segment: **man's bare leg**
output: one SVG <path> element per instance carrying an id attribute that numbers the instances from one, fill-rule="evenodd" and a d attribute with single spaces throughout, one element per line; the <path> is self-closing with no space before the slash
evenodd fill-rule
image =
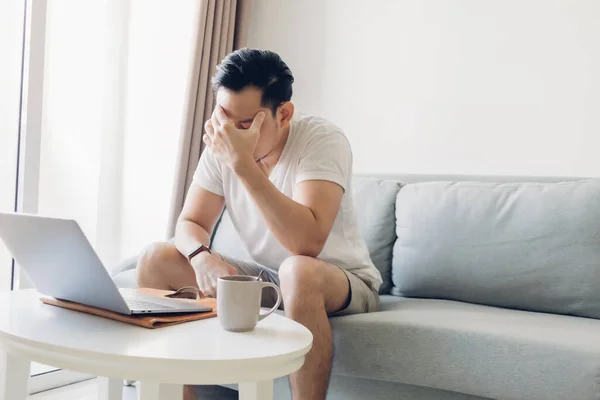
<path id="1" fill-rule="evenodd" d="M 173 244 L 165 242 L 159 242 L 151 245 L 142 252 L 138 258 L 137 271 L 137 286 L 140 287 L 167 290 L 176 290 L 185 286 L 193 286 L 198 287 L 194 270 L 187 260 L 177 249 Z"/>
<path id="2" fill-rule="evenodd" d="M 193 286 L 198 287 L 195 273 L 188 261 L 177 249 L 172 243 L 154 243 L 142 252 L 138 260 L 137 271 L 137 286 L 142 287 L 169 290 L 176 290 L 185 286 Z M 197 400 L 193 386 L 187 385 L 184 388 L 184 400 Z"/>
<path id="3" fill-rule="evenodd" d="M 332 335 L 328 315 L 341 309 L 347 301 L 349 292 L 349 284 L 346 276 L 340 268 L 310 257 L 294 256 L 285 261 L 280 268 L 279 273 L 286 315 L 307 327 L 313 333 L 313 347 L 306 357 L 303 367 L 289 377 L 294 400 L 325 400 L 331 371 L 333 354 Z"/>

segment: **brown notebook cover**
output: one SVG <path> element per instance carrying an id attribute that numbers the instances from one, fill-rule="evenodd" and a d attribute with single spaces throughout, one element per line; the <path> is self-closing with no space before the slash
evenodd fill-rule
<path id="1" fill-rule="evenodd" d="M 216 300 L 213 298 L 203 298 L 195 302 L 212 308 L 211 312 L 205 312 L 186 314 L 162 315 L 142 315 L 136 316 L 120 314 L 115 312 L 64 300 L 61 300 L 50 297 L 41 297 L 40 299 L 43 303 L 68 309 L 86 313 L 123 322 L 151 329 L 174 325 L 187 322 L 211 318 L 216 316 Z M 143 293 L 161 297 L 174 292 L 153 289 L 137 289 Z"/>

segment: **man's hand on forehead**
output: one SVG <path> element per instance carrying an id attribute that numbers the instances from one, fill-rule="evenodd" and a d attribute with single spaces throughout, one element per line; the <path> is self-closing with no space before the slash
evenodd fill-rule
<path id="1" fill-rule="evenodd" d="M 213 122 L 215 122 L 215 120 L 218 125 L 224 125 L 228 123 L 233 123 L 226 114 L 223 109 L 220 105 L 217 105 L 213 113 Z"/>
<path id="2" fill-rule="evenodd" d="M 250 160 L 254 162 L 253 154 L 257 144 L 260 134 L 260 129 L 265 117 L 265 111 L 259 111 L 255 116 L 249 129 L 238 129 L 224 111 L 219 104 L 215 109 L 211 118 L 205 124 L 206 135 L 204 135 L 203 140 L 207 147 L 213 151 L 217 157 L 234 170 L 242 164 Z"/>
<path id="3" fill-rule="evenodd" d="M 263 109 L 258 111 L 250 118 L 238 119 L 234 119 L 227 115 L 224 109 L 218 104 L 213 112 L 213 117 L 216 117 L 216 122 L 221 125 L 225 124 L 230 123 L 234 125 L 240 129 L 240 124 L 243 130 L 249 129 L 251 125 L 259 114 L 264 113 Z"/>

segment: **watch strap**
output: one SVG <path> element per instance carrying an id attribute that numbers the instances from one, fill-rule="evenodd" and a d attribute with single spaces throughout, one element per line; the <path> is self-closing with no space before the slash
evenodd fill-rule
<path id="1" fill-rule="evenodd" d="M 206 246 L 203 244 L 201 244 L 201 245 L 189 254 L 187 258 L 191 263 L 192 258 L 197 255 L 204 251 L 206 251 L 209 253 L 211 253 L 210 249 Z"/>

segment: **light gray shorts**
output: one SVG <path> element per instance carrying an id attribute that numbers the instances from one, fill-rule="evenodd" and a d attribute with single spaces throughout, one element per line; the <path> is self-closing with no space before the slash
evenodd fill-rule
<path id="1" fill-rule="evenodd" d="M 379 294 L 375 291 L 365 282 L 355 274 L 342 268 L 340 268 L 345 274 L 349 283 L 349 288 L 348 298 L 344 307 L 335 313 L 330 314 L 330 316 L 336 316 L 358 314 L 379 311 L 380 307 L 380 303 Z M 262 279 L 280 286 L 280 282 L 278 272 L 255 262 L 249 261 L 244 261 L 221 255 L 224 261 L 236 268 L 241 275 L 256 276 L 263 270 Z M 265 307 L 272 307 L 276 302 L 277 297 L 275 292 L 272 288 L 271 290 L 263 290 L 262 299 L 262 305 Z M 279 307 L 283 309 L 283 305 Z"/>

